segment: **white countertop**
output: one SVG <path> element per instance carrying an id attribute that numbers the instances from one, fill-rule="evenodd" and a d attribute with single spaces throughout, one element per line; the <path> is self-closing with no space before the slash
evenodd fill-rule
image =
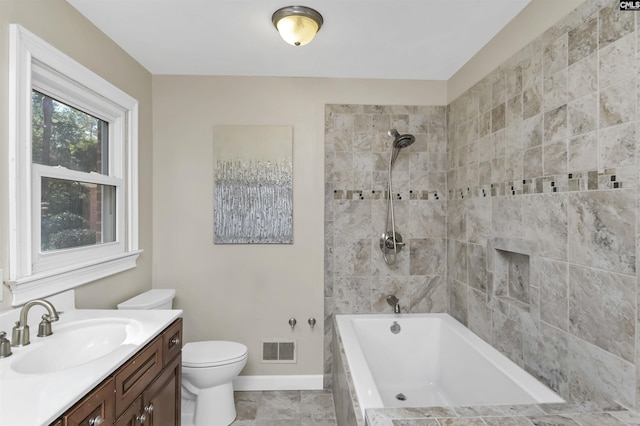
<path id="1" fill-rule="evenodd" d="M 36 337 L 37 328 L 31 327 L 31 344 L 24 347 L 12 347 L 13 355 L 0 360 L 0 426 L 28 426 L 49 425 L 125 362 L 134 354 L 141 349 L 176 319 L 182 316 L 182 310 L 69 310 L 60 315 L 60 320 L 51 324 L 54 335 L 47 337 Z M 16 372 L 10 365 L 35 350 L 49 339 L 54 339 L 57 327 L 67 326 L 77 321 L 105 318 L 124 319 L 134 319 L 139 326 L 130 337 L 114 351 L 90 362 L 60 371 L 40 374 L 24 374 Z M 9 340 L 11 330 L 7 330 Z"/>

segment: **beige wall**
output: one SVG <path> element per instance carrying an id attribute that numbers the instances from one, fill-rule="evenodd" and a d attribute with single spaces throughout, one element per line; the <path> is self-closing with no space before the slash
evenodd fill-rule
<path id="1" fill-rule="evenodd" d="M 323 225 L 324 193 L 324 105 L 334 103 L 442 105 L 446 102 L 445 83 L 395 81 L 281 78 L 153 76 L 154 143 L 154 287 L 175 287 L 177 291 L 177 306 L 185 309 L 185 336 L 187 341 L 210 339 L 229 339 L 242 342 L 249 347 L 250 357 L 243 374 L 322 374 L 324 236 Z M 278 125 L 293 126 L 294 210 L 294 245 L 213 245 L 213 129 L 214 125 Z M 298 340 L 298 364 L 260 364 L 262 338 L 293 338 Z M 297 318 L 298 326 L 292 332 L 288 324 L 289 317 Z M 307 324 L 307 319 L 312 316 L 318 321 L 313 331 Z"/>
<path id="2" fill-rule="evenodd" d="M 113 308 L 119 301 L 151 287 L 152 225 L 151 203 L 152 147 L 151 118 L 151 75 L 63 0 L 1 0 L 0 5 L 0 165 L 0 245 L 0 268 L 8 265 L 8 178 L 6 165 L 8 161 L 8 51 L 9 23 L 18 23 L 115 85 L 139 101 L 139 137 L 140 225 L 140 247 L 145 251 L 139 259 L 138 268 L 77 288 L 77 306 L 85 308 Z M 0 309 L 8 308 L 10 304 L 10 294 L 4 287 L 4 299 L 0 304 Z"/>

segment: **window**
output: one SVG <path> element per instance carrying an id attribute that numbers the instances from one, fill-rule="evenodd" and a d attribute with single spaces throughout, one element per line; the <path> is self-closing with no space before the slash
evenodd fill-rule
<path id="1" fill-rule="evenodd" d="M 137 238 L 137 101 L 20 26 L 12 24 L 10 28 L 10 201 L 10 220 L 9 285 L 14 306 L 34 298 L 47 296 L 134 267 L 139 254 Z"/>

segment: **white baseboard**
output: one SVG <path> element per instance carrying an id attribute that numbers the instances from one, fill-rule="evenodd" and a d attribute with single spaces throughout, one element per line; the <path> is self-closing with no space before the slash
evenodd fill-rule
<path id="1" fill-rule="evenodd" d="M 323 375 L 267 375 L 263 376 L 239 376 L 234 379 L 233 384 L 235 391 L 258 391 L 281 390 L 319 390 L 323 389 Z"/>

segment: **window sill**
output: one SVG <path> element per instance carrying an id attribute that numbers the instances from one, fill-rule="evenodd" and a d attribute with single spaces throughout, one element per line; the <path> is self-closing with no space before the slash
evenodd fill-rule
<path id="1" fill-rule="evenodd" d="M 143 250 L 137 250 L 80 264 L 69 268 L 49 271 L 7 282 L 12 296 L 11 304 L 16 307 L 33 299 L 45 297 L 124 271 L 136 267 L 137 259 Z"/>

